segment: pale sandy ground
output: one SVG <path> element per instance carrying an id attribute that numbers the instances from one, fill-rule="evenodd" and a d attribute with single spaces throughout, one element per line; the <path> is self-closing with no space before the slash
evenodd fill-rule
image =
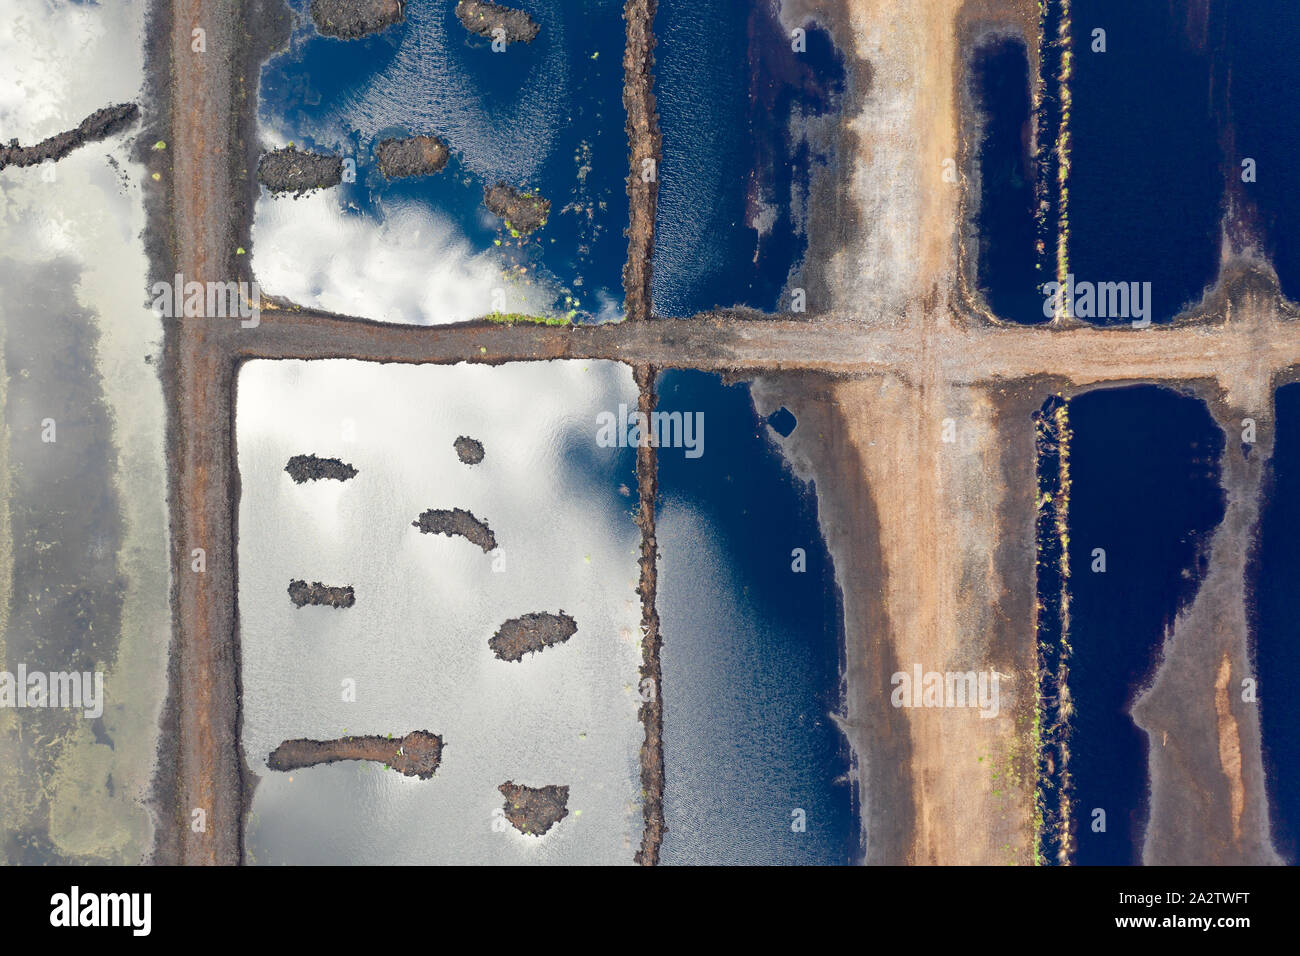
<path id="1" fill-rule="evenodd" d="M 1225 277 L 1194 317 L 1206 325 L 1156 332 L 993 328 L 960 293 L 962 198 L 970 186 L 960 114 L 963 55 L 960 40 L 992 26 L 1020 30 L 1036 46 L 1037 4 L 940 0 L 787 0 L 782 15 L 791 26 L 816 16 L 857 60 L 842 133 L 840 178 L 815 184 L 809 260 L 803 277 L 815 308 L 827 308 L 837 326 L 863 324 L 865 347 L 889 339 L 879 370 L 844 378 L 772 375 L 754 389 L 760 413 L 786 404 L 801 424 L 784 446 L 798 473 L 816 481 L 822 519 L 845 600 L 848 670 L 845 728 L 857 756 L 867 863 L 1033 863 L 1035 841 L 1033 716 L 1036 693 L 1034 535 L 1035 497 L 1032 411 L 1054 392 L 1119 381 L 1218 379 L 1222 387 L 1197 386 L 1225 427 L 1247 415 L 1271 422 L 1271 375 L 1295 361 L 1282 309 L 1262 279 L 1225 249 Z M 1146 862 L 1276 862 L 1268 835 L 1257 712 L 1234 692 L 1249 669 L 1243 574 L 1257 514 L 1260 460 L 1244 465 L 1238 456 L 1224 465 L 1229 513 L 1213 540 L 1210 571 L 1196 601 L 1178 620 L 1156 683 L 1135 708 L 1135 719 L 1151 736 L 1152 816 L 1145 848 Z M 1002 676 L 1002 713 L 983 720 L 974 709 L 894 709 L 888 704 L 891 673 L 920 663 L 927 670 L 997 670 Z M 964 182 L 944 184 L 943 162 L 955 157 Z M 953 419 L 956 442 L 941 441 L 943 420 Z"/>

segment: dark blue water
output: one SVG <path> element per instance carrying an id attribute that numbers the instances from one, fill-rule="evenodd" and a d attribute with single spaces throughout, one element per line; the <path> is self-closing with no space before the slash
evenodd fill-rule
<path id="1" fill-rule="evenodd" d="M 831 156 L 791 130 L 791 116 L 813 116 L 836 110 L 844 87 L 843 60 L 826 33 L 808 26 L 806 52 L 792 52 L 790 41 L 764 2 L 738 6 L 730 0 L 661 0 L 656 18 L 655 86 L 663 143 L 652 293 L 657 314 L 679 316 L 740 304 L 767 311 L 791 307 L 781 296 L 792 270 L 800 264 L 807 244 L 804 221 L 809 177 L 812 167 L 829 163 Z"/>
<path id="2" fill-rule="evenodd" d="M 1300 221 L 1300 190 L 1295 189 L 1294 172 L 1295 157 L 1300 154 L 1300 114 L 1295 105 L 1295 91 L 1300 88 L 1300 62 L 1294 54 L 1300 39 L 1300 6 L 1290 0 L 1241 0 L 1216 6 L 1218 32 L 1226 36 L 1222 86 L 1227 92 L 1228 131 L 1225 138 L 1229 153 L 1225 158 L 1234 197 L 1242 199 L 1252 207 L 1242 212 L 1257 216 L 1258 235 L 1277 270 L 1284 294 L 1293 299 L 1300 297 L 1300 234 L 1294 224 Z M 1244 158 L 1255 159 L 1256 174 L 1254 183 L 1243 183 L 1241 163 Z"/>
<path id="3" fill-rule="evenodd" d="M 978 224 L 977 283 L 990 308 L 998 317 L 1026 324 L 1044 322 L 1042 283 L 1055 277 L 1055 248 L 1053 243 L 1038 253 L 1039 225 L 1036 213 L 1037 158 L 1032 151 L 1032 122 L 1028 52 L 1022 39 L 1004 36 L 988 36 L 973 50 L 971 64 L 971 90 L 975 107 L 981 115 L 983 133 L 978 152 L 980 183 Z"/>
<path id="4" fill-rule="evenodd" d="M 260 120 L 300 145 L 341 152 L 357 161 L 357 183 L 340 187 L 340 202 L 359 215 L 377 217 L 401 201 L 416 201 L 452 220 L 476 251 L 498 250 L 508 259 L 521 283 L 539 274 L 561 285 L 553 307 L 580 320 L 621 311 L 628 208 L 625 183 L 628 166 L 622 99 L 624 27 L 618 0 L 517 0 L 542 26 L 533 44 L 512 43 L 504 53 L 492 53 L 488 40 L 470 35 L 454 16 L 455 3 L 414 0 L 407 3 L 405 22 L 357 42 L 319 36 L 307 17 L 308 0 L 292 0 L 291 5 L 304 19 L 286 52 L 272 58 L 262 70 Z M 385 137 L 436 133 L 451 146 L 452 160 L 436 175 L 388 182 L 373 163 L 373 146 Z M 527 237 L 516 238 L 482 206 L 483 188 L 502 180 L 518 188 L 538 189 L 552 204 L 548 224 Z"/>
<path id="5" fill-rule="evenodd" d="M 1067 763 L 1069 724 L 1061 693 L 1062 683 L 1068 685 L 1069 648 L 1064 639 L 1066 583 L 1060 524 L 1069 500 L 1064 491 L 1066 473 L 1062 467 L 1068 448 L 1068 404 L 1060 395 L 1052 395 L 1033 416 L 1037 450 L 1036 475 L 1041 504 L 1037 510 L 1035 533 L 1037 546 L 1036 583 L 1038 607 L 1037 626 L 1040 708 L 1040 745 L 1037 799 L 1042 819 L 1039 835 L 1039 858 L 1050 864 L 1060 861 L 1064 836 L 1062 824 L 1069 809 L 1062 771 Z"/>
<path id="6" fill-rule="evenodd" d="M 1295 609 L 1296 582 L 1300 579 L 1300 385 L 1291 384 L 1276 391 L 1276 425 L 1275 440 L 1253 572 L 1252 626 L 1254 642 L 1254 671 L 1257 676 L 1265 768 L 1273 841 L 1282 857 L 1294 865 L 1300 847 L 1300 794 L 1296 768 L 1300 766 L 1300 725 L 1293 699 L 1300 682 L 1300 621 Z"/>
<path id="7" fill-rule="evenodd" d="M 841 711 L 842 615 L 831 562 L 819 533 L 815 494 L 788 470 L 769 436 L 769 426 L 754 413 L 747 385 L 725 386 L 717 376 L 686 371 L 663 373 L 658 384 L 661 411 L 705 412 L 705 454 L 692 461 L 675 449 L 660 450 L 658 607 L 662 618 L 666 836 L 661 848 L 664 863 L 850 863 L 859 856 L 859 814 L 849 781 L 849 747 L 828 714 Z M 794 548 L 805 549 L 806 572 L 792 571 Z M 807 830 L 794 832 L 795 810 L 802 810 Z"/>
<path id="8" fill-rule="evenodd" d="M 1068 681 L 1075 705 L 1070 742 L 1077 847 L 1073 860 L 1082 865 L 1138 864 L 1149 799 L 1146 737 L 1127 713 L 1140 688 L 1153 677 L 1153 666 L 1178 609 L 1193 596 L 1206 567 L 1205 542 L 1225 514 L 1218 465 L 1224 446 L 1223 436 L 1201 401 L 1152 385 L 1089 392 L 1069 402 L 1071 495 L 1069 506 L 1070 599 L 1072 662 Z M 1106 810 L 1107 832 L 1095 833 L 1091 828 L 1094 807 Z M 1094 548 L 1105 549 L 1106 572 L 1093 573 Z"/>
<path id="9" fill-rule="evenodd" d="M 1202 42 L 1204 27 L 1191 12 L 1199 5 L 1157 0 L 1073 0 L 1072 9 L 1073 68 L 1069 192 L 1069 267 L 1078 282 L 1152 282 L 1153 321 L 1165 321 L 1201 298 L 1204 288 L 1216 279 L 1224 186 L 1218 120 L 1213 116 L 1210 56 Z M 1093 29 L 1106 30 L 1106 53 L 1092 53 Z M 1089 320 L 1102 324 L 1127 324 L 1128 317 Z"/>

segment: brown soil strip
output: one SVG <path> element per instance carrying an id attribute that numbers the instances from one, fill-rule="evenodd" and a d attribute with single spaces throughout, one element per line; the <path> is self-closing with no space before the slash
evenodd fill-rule
<path id="1" fill-rule="evenodd" d="M 374 761 L 405 775 L 427 780 L 433 777 L 440 764 L 443 745 L 442 736 L 425 731 L 414 731 L 401 738 L 378 736 L 348 737 L 325 741 L 296 739 L 283 742 L 268 756 L 267 765 L 271 770 L 284 772 L 348 760 Z"/>
<path id="2" fill-rule="evenodd" d="M 467 436 L 459 436 L 453 444 L 458 457 L 461 462 L 470 465 L 475 465 L 481 463 L 484 457 L 484 448 L 480 441 Z"/>
<path id="3" fill-rule="evenodd" d="M 302 580 L 294 580 L 289 584 L 288 593 L 293 604 L 300 608 L 308 605 L 333 607 L 337 609 L 350 608 L 356 603 L 353 586 L 327 586 L 318 581 L 310 584 Z"/>
<path id="4" fill-rule="evenodd" d="M 0 146 L 0 171 L 9 166 L 28 167 L 47 161 L 58 161 L 82 145 L 107 138 L 132 124 L 139 115 L 139 107 L 132 102 L 103 108 L 90 115 L 74 129 L 54 135 L 33 146 L 22 147 L 15 138 L 7 146 Z"/>
<path id="5" fill-rule="evenodd" d="M 357 39 L 382 30 L 403 20 L 405 3 L 401 0 L 311 0 L 310 13 L 318 31 L 324 35 L 348 40 Z"/>
<path id="6" fill-rule="evenodd" d="M 806 319 L 755 319 L 736 311 L 712 313 L 691 319 L 569 327 L 501 324 L 481 321 L 435 326 L 398 325 L 326 315 L 304 309 L 276 310 L 264 306 L 258 329 L 230 329 L 231 346 L 244 358 L 353 358 L 392 362 L 499 362 L 519 360 L 587 358 L 719 371 L 808 369 L 843 374 L 896 374 L 909 384 L 920 384 L 922 367 L 945 380 L 960 384 L 1050 376 L 1083 385 L 1106 381 L 1223 379 L 1237 382 L 1266 381 L 1271 371 L 1300 364 L 1300 336 L 1295 336 L 1290 307 L 1279 301 L 1275 287 L 1254 267 L 1232 269 L 1219 290 L 1183 323 L 1146 329 L 1032 326 L 1000 327 L 976 321 L 955 322 L 946 314 L 927 314 L 925 333 L 906 324 L 864 325 L 848 315 L 833 313 Z"/>
<path id="7" fill-rule="evenodd" d="M 539 33 L 540 27 L 532 17 L 525 11 L 483 0 L 461 0 L 456 5 L 455 14 L 463 26 L 472 33 L 491 39 L 503 35 L 507 43 L 512 42 L 531 43 Z M 496 34 L 499 29 L 503 34 Z"/>
<path id="8" fill-rule="evenodd" d="M 479 546 L 484 552 L 490 552 L 497 547 L 495 536 L 488 526 L 467 510 L 457 508 L 452 510 L 440 509 L 431 509 L 422 513 L 412 525 L 425 534 L 443 534 L 449 536 L 462 536 L 472 543 Z"/>
<path id="9" fill-rule="evenodd" d="M 379 169 L 388 179 L 427 175 L 439 172 L 445 167 L 450 154 L 447 146 L 438 136 L 422 135 L 403 139 L 385 139 L 376 146 L 375 153 Z"/>
<path id="10" fill-rule="evenodd" d="M 558 614 L 542 613 L 532 613 L 506 621 L 489 641 L 489 645 L 499 660 L 515 662 L 521 661 L 526 653 L 539 652 L 548 647 L 567 641 L 578 630 L 574 619 L 561 610 Z"/>
<path id="11" fill-rule="evenodd" d="M 335 458 L 320 458 L 314 454 L 293 456 L 284 469 L 296 483 L 301 484 L 307 481 L 328 480 L 346 481 L 356 476 L 359 472 L 356 468 Z"/>
<path id="12" fill-rule="evenodd" d="M 160 369 L 168 410 L 168 485 L 171 522 L 172 600 L 173 611 L 168 696 L 164 710 L 153 797 L 158 819 L 153 860 L 159 864 L 237 864 L 243 859 L 243 816 L 254 786 L 240 747 L 239 659 L 235 549 L 239 481 L 233 458 L 235 358 L 222 331 L 238 322 L 188 319 L 164 322 L 164 354 Z M 157 178 L 145 180 L 152 278 L 169 280 L 178 272 L 188 281 L 227 281 L 240 276 L 238 246 L 247 242 L 252 203 L 258 188 L 251 174 L 257 155 L 255 112 L 247 95 L 260 74 L 260 60 L 289 35 L 284 4 L 252 0 L 239 10 L 215 0 L 173 0 L 155 5 L 148 29 L 150 124 L 136 153 Z M 192 29 L 205 29 L 206 51 L 194 51 Z M 158 138 L 168 141 L 167 151 L 149 148 Z"/>
<path id="13" fill-rule="evenodd" d="M 520 833 L 540 837 L 568 815 L 567 805 L 569 786 L 552 785 L 536 788 L 520 785 L 507 781 L 498 788 L 505 798 L 504 809 L 506 818 Z"/>
<path id="14" fill-rule="evenodd" d="M 627 117 L 625 126 L 629 149 L 629 170 L 627 193 L 629 197 L 628 256 L 624 266 L 625 312 L 629 319 L 647 319 L 652 315 L 651 292 L 652 264 L 659 169 L 662 159 L 662 142 L 653 87 L 654 47 L 653 23 L 658 0 L 627 0 L 624 12 L 627 39 L 624 54 L 624 84 L 623 103 Z"/>
<path id="15" fill-rule="evenodd" d="M 640 500 L 636 518 L 642 536 L 641 555 L 639 560 L 640 580 L 637 590 L 642 602 L 642 660 L 639 689 L 642 700 L 638 715 L 646 731 L 640 755 L 644 828 L 641 847 L 634 856 L 638 865 L 657 866 L 660 846 L 665 831 L 663 808 L 663 720 L 660 655 L 660 621 L 656 606 L 657 580 L 657 541 L 655 527 L 655 508 L 657 497 L 657 457 L 655 448 L 646 444 L 637 447 L 636 467 Z M 638 411 L 648 419 L 656 406 L 655 380 L 656 368 L 648 365 L 637 365 L 633 371 L 639 390 Z"/>

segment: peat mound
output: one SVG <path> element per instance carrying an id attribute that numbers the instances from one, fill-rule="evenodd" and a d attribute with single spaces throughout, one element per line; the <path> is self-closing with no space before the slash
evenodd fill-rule
<path id="1" fill-rule="evenodd" d="M 538 652 L 545 648 L 567 641 L 578 629 L 573 618 L 561 610 L 559 614 L 541 613 L 531 613 L 506 621 L 489 641 L 489 645 L 498 658 L 504 661 L 519 662 L 526 653 Z"/>
<path id="2" fill-rule="evenodd" d="M 281 772 L 347 760 L 362 760 L 379 762 L 405 775 L 429 780 L 440 766 L 443 741 L 441 736 L 427 731 L 414 731 L 401 738 L 374 735 L 348 737 L 325 741 L 302 739 L 284 741 L 268 756 L 267 765 L 270 769 Z"/>
<path id="3" fill-rule="evenodd" d="M 527 835 L 542 836 L 567 815 L 568 786 L 552 785 L 536 788 L 520 785 L 507 781 L 498 788 L 505 798 L 504 809 L 505 816 L 518 831 Z"/>
<path id="4" fill-rule="evenodd" d="M 486 523 L 479 520 L 470 511 L 457 508 L 452 510 L 438 509 L 431 509 L 424 512 L 411 524 L 425 534 L 444 534 L 448 536 L 463 536 L 472 543 L 477 545 L 485 552 L 492 552 L 497 547 L 495 536 Z"/>

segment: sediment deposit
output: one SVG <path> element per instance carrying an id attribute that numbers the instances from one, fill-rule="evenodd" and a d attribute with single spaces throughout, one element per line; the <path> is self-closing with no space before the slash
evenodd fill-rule
<path id="1" fill-rule="evenodd" d="M 568 786 L 552 785 L 536 788 L 520 785 L 507 781 L 498 788 L 505 798 L 504 809 L 506 818 L 520 833 L 540 837 L 546 833 L 557 823 L 567 816 Z"/>
<path id="2" fill-rule="evenodd" d="M 426 731 L 414 731 L 401 738 L 374 735 L 341 738 L 325 741 L 302 739 L 286 740 L 268 756 L 267 765 L 271 770 L 282 772 L 348 760 L 375 761 L 405 775 L 428 780 L 439 768 L 443 746 L 442 736 Z"/>
<path id="3" fill-rule="evenodd" d="M 47 161 L 58 161 L 80 146 L 90 142 L 101 140 L 131 125 L 139 115 L 139 107 L 132 102 L 103 108 L 90 115 L 74 129 L 54 135 L 32 146 L 20 146 L 16 138 L 11 140 L 8 145 L 0 146 L 0 171 L 8 166 L 28 167 Z"/>
<path id="4" fill-rule="evenodd" d="M 479 520 L 467 510 L 457 508 L 452 510 L 438 509 L 431 509 L 424 512 L 412 525 L 425 534 L 444 534 L 448 536 L 461 536 L 480 547 L 485 552 L 489 552 L 497 548 L 495 536 L 486 523 Z"/>
<path id="5" fill-rule="evenodd" d="M 468 436 L 459 436 L 454 443 L 455 450 L 461 462 L 470 465 L 475 465 L 481 463 L 484 457 L 484 449 L 482 443 Z"/>
<path id="6" fill-rule="evenodd" d="M 514 42 L 531 43 L 539 33 L 541 27 L 526 11 L 482 0 L 460 0 L 455 9 L 455 14 L 465 28 L 472 33 L 491 39 L 502 37 L 507 43 Z"/>
<path id="7" fill-rule="evenodd" d="M 319 582 L 308 583 L 302 580 L 290 581 L 288 592 L 292 603 L 299 608 L 309 605 L 318 606 L 327 606 L 339 609 L 352 607 L 356 601 L 353 586 L 327 586 Z"/>
<path id="8" fill-rule="evenodd" d="M 500 183 L 485 189 L 484 204 L 490 211 L 504 220 L 506 227 L 521 235 L 526 235 L 546 224 L 551 202 L 533 193 L 522 192 L 504 183 Z"/>
<path id="9" fill-rule="evenodd" d="M 274 194 L 289 193 L 299 196 L 318 189 L 328 188 L 338 185 L 342 179 L 342 161 L 339 157 L 299 150 L 292 145 L 263 154 L 258 166 L 258 180 Z"/>
<path id="10" fill-rule="evenodd" d="M 356 476 L 358 472 L 356 468 L 335 458 L 320 458 L 314 454 L 293 456 L 284 469 L 296 483 L 301 484 L 307 481 L 328 480 L 346 481 Z"/>
<path id="11" fill-rule="evenodd" d="M 575 620 L 562 610 L 558 614 L 542 613 L 531 613 L 506 621 L 489 641 L 489 645 L 498 658 L 504 661 L 519 662 L 526 653 L 538 652 L 546 648 L 566 641 L 578 630 Z"/>
<path id="12" fill-rule="evenodd" d="M 450 154 L 447 145 L 438 137 L 430 135 L 421 135 L 402 139 L 385 139 L 376 146 L 375 154 L 379 170 L 389 179 L 428 175 L 439 172 L 445 167 Z"/>
<path id="13" fill-rule="evenodd" d="M 405 3 L 401 0 L 311 0 L 310 13 L 318 31 L 324 35 L 346 40 L 357 39 L 382 30 L 403 20 Z"/>

